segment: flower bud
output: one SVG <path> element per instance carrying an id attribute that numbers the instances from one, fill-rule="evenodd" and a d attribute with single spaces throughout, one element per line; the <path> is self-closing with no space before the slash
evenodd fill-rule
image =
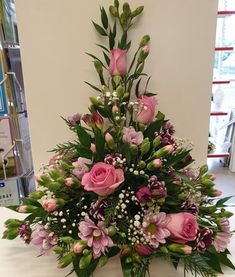
<path id="1" fill-rule="evenodd" d="M 138 244 L 137 246 L 136 244 L 135 250 L 139 255 L 144 256 L 148 256 L 152 255 L 153 251 L 150 247 L 146 245 Z"/>
<path id="2" fill-rule="evenodd" d="M 208 166 L 206 164 L 200 167 L 200 174 L 201 176 L 208 172 Z"/>
<path id="3" fill-rule="evenodd" d="M 74 253 L 78 254 L 84 252 L 82 251 L 86 248 L 87 244 L 86 242 L 81 240 L 82 241 L 78 241 L 74 246 L 73 249 Z"/>
<path id="4" fill-rule="evenodd" d="M 42 191 L 36 191 L 31 193 L 30 192 L 29 198 L 36 200 L 37 200 L 41 199 L 44 195 L 45 193 Z"/>
<path id="5" fill-rule="evenodd" d="M 144 46 L 141 50 L 139 54 L 138 61 L 138 63 L 143 63 L 149 54 L 149 48 L 148 46 Z"/>
<path id="6" fill-rule="evenodd" d="M 154 170 L 161 167 L 162 166 L 162 162 L 161 159 L 154 159 L 154 160 L 150 162 L 147 166 L 147 169 L 150 170 Z"/>
<path id="7" fill-rule="evenodd" d="M 108 261 L 108 257 L 106 256 L 101 256 L 99 259 L 98 266 L 101 267 L 102 267 L 106 265 Z"/>
<path id="8" fill-rule="evenodd" d="M 105 136 L 105 140 L 107 144 L 110 149 L 114 149 L 115 147 L 115 143 L 113 137 L 110 133 L 106 133 Z"/>
<path id="9" fill-rule="evenodd" d="M 95 68 L 98 74 L 101 75 L 102 75 L 103 71 L 103 67 L 102 63 L 98 60 L 95 60 L 94 63 Z"/>
<path id="10" fill-rule="evenodd" d="M 145 138 L 141 145 L 140 150 L 141 150 L 141 154 L 144 155 L 149 152 L 151 144 L 150 143 L 149 138 Z"/>
<path id="11" fill-rule="evenodd" d="M 115 235 L 117 231 L 116 227 L 112 226 L 109 226 L 108 229 L 108 233 L 110 237 L 111 235 L 111 237 Z"/>
<path id="12" fill-rule="evenodd" d="M 167 246 L 167 248 L 173 252 L 179 253 L 182 254 L 191 254 L 192 252 L 192 247 L 187 245 L 181 244 L 176 244 L 174 243 Z"/>
<path id="13" fill-rule="evenodd" d="M 64 236 L 66 237 L 60 237 L 60 241 L 61 241 L 67 244 L 71 244 L 75 241 L 74 240 L 73 238 L 69 236 Z"/>
<path id="14" fill-rule="evenodd" d="M 214 181 L 216 180 L 216 175 L 214 174 L 213 173 L 210 177 L 211 180 Z"/>
<path id="15" fill-rule="evenodd" d="M 20 227 L 23 223 L 23 221 L 15 219 L 7 219 L 9 220 L 5 221 L 4 226 L 5 224 L 5 227 L 10 229 L 12 228 L 16 228 Z"/>
<path id="16" fill-rule="evenodd" d="M 82 119 L 83 119 L 84 123 L 90 127 L 93 128 L 95 127 L 95 123 L 93 118 L 91 114 L 85 114 Z"/>
<path id="17" fill-rule="evenodd" d="M 131 11 L 129 3 L 125 2 L 123 5 L 123 10 L 124 14 L 128 17 L 131 15 Z"/>
<path id="18" fill-rule="evenodd" d="M 94 112 L 93 115 L 92 114 L 96 127 L 99 128 L 101 130 L 102 130 L 104 125 L 104 121 L 103 119 L 98 112 Z"/>
<path id="19" fill-rule="evenodd" d="M 139 15 L 143 12 L 144 8 L 144 6 L 141 6 L 139 7 L 135 10 L 133 11 L 131 15 L 132 17 L 133 18 Z"/>
<path id="20" fill-rule="evenodd" d="M 73 178 L 69 177 L 64 180 L 64 184 L 69 187 L 71 187 L 74 183 L 74 182 Z"/>
<path id="21" fill-rule="evenodd" d="M 19 206 L 18 211 L 20 213 L 31 213 L 37 209 L 39 208 L 31 205 L 21 205 L 23 206 Z"/>
<path id="22" fill-rule="evenodd" d="M 123 100 L 125 101 L 129 99 L 130 95 L 128 92 L 125 92 L 123 96 Z"/>
<path id="23" fill-rule="evenodd" d="M 119 98 L 123 98 L 124 94 L 124 90 L 122 86 L 120 85 L 119 85 L 116 90 L 117 94 Z"/>
<path id="24" fill-rule="evenodd" d="M 134 144 L 131 144 L 130 147 L 130 151 L 132 155 L 137 155 L 138 153 L 138 146 Z"/>
<path id="25" fill-rule="evenodd" d="M 80 269 L 84 269 L 90 265 L 92 258 L 92 254 L 88 254 L 87 256 L 82 256 L 79 262 L 79 267 Z"/>
<path id="26" fill-rule="evenodd" d="M 204 186 L 210 187 L 214 186 L 213 180 L 212 182 L 211 179 L 202 179 L 201 184 L 206 185 Z"/>
<path id="27" fill-rule="evenodd" d="M 55 246 L 53 249 L 53 251 L 57 254 L 63 254 L 64 252 L 64 248 L 59 246 Z"/>
<path id="28" fill-rule="evenodd" d="M 72 252 L 68 254 L 59 259 L 58 269 L 59 268 L 64 268 L 68 266 L 73 260 L 75 258 L 74 253 L 72 253 Z"/>
<path id="29" fill-rule="evenodd" d="M 143 169 L 147 166 L 146 165 L 145 161 L 141 161 L 138 163 L 138 167 L 141 169 Z"/>
<path id="30" fill-rule="evenodd" d="M 101 102 L 98 98 L 97 100 L 97 97 L 91 97 L 89 98 L 93 106 L 96 107 L 100 105 L 102 105 L 102 100 Z"/>
<path id="31" fill-rule="evenodd" d="M 112 113 L 115 115 L 119 114 L 119 110 L 117 106 L 115 104 L 112 108 Z"/>
<path id="32" fill-rule="evenodd" d="M 168 249 L 164 246 L 162 246 L 161 248 L 160 246 L 160 251 L 165 254 L 168 254 L 169 253 Z"/>
<path id="33" fill-rule="evenodd" d="M 154 153 L 153 157 L 155 158 L 159 158 L 172 153 L 174 150 L 174 146 L 172 145 L 168 145 L 166 146 L 165 146 L 160 149 Z"/>
<path id="34" fill-rule="evenodd" d="M 82 114 L 78 113 L 70 116 L 68 116 L 67 121 L 69 121 L 69 123 L 74 124 L 78 123 L 79 121 L 80 123 L 81 115 Z"/>
<path id="35" fill-rule="evenodd" d="M 118 8 L 115 6 L 110 6 L 109 9 L 110 12 L 114 17 L 118 17 L 119 13 L 118 12 Z"/>
<path id="36" fill-rule="evenodd" d="M 101 89 L 103 93 L 109 92 L 110 90 L 107 86 L 103 85 Z"/>
<path id="37" fill-rule="evenodd" d="M 129 246 L 123 246 L 120 252 L 120 257 L 126 257 L 130 255 L 132 251 L 131 247 Z"/>
<path id="38" fill-rule="evenodd" d="M 19 232 L 18 228 L 16 229 L 9 229 L 4 232 L 3 237 L 4 238 L 9 239 L 7 240 L 12 240 L 16 238 L 19 234 Z"/>
<path id="39" fill-rule="evenodd" d="M 150 40 L 150 36 L 149 35 L 145 35 L 141 40 L 140 45 L 140 47 L 144 47 L 147 43 L 148 45 L 148 43 Z"/>
<path id="40" fill-rule="evenodd" d="M 154 148 L 158 147 L 161 143 L 161 140 L 159 136 L 157 137 L 153 140 L 153 146 Z"/>

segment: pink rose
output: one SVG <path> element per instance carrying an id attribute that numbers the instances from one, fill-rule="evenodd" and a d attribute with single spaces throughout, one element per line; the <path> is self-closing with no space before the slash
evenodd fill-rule
<path id="1" fill-rule="evenodd" d="M 42 206 L 44 210 L 48 212 L 52 212 L 56 210 L 57 206 L 56 200 L 54 199 L 50 199 L 43 201 L 43 202 Z"/>
<path id="2" fill-rule="evenodd" d="M 85 190 L 90 191 L 92 191 L 101 196 L 106 196 L 112 194 L 115 189 L 122 183 L 124 182 L 124 174 L 123 170 L 119 169 L 115 169 L 115 167 L 101 162 L 100 162 L 96 164 L 95 164 L 91 170 L 91 171 L 85 174 L 82 179 L 82 183 L 81 183 Z"/>
<path id="3" fill-rule="evenodd" d="M 139 104 L 137 113 L 136 118 L 137 121 L 144 124 L 148 124 L 152 122 L 155 116 L 155 110 L 157 103 L 157 101 L 155 97 L 142 96 L 142 97 L 138 99 L 138 104 Z"/>
<path id="4" fill-rule="evenodd" d="M 110 62 L 109 71 L 111 76 L 120 75 L 122 76 L 126 74 L 127 72 L 127 61 L 126 56 L 127 52 L 126 50 L 118 49 L 114 49 L 112 50 L 111 51 L 111 58 Z"/>
<path id="5" fill-rule="evenodd" d="M 170 232 L 171 233 L 170 238 L 173 242 L 176 242 L 182 244 L 195 240 L 199 228 L 197 223 L 196 218 L 193 214 L 189 213 L 187 213 L 181 212 L 183 213 L 169 214 L 167 216 L 167 220 L 168 222 L 166 227 Z"/>

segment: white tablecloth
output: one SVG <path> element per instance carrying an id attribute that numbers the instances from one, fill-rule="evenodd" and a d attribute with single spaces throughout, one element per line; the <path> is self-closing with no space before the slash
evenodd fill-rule
<path id="1" fill-rule="evenodd" d="M 4 240 L 0 239 L 0 277 L 65 277 L 70 272 L 70 268 L 58 269 L 57 266 L 56 256 L 53 255 L 37 257 L 39 253 L 37 249 L 32 245 L 27 245 L 19 238 L 12 241 Z M 183 277 L 182 269 L 176 272 L 172 266 L 162 261 L 157 261 L 152 264 L 150 269 L 152 277 Z M 96 272 L 95 277 L 122 277 L 118 262 L 115 260 L 109 262 L 104 268 L 100 269 Z M 5 208 L 0 208 L 0 234 L 2 234 L 4 230 L 3 223 L 9 218 L 24 218 L 24 215 L 20 215 Z M 227 268 L 221 276 L 230 277 L 235 276 L 235 272 Z M 235 238 L 233 238 L 230 248 L 232 254 L 234 255 L 232 259 L 235 263 Z M 235 227 L 235 217 L 232 223 L 233 230 Z M 76 275 L 72 273 L 71 277 L 75 277 Z"/>

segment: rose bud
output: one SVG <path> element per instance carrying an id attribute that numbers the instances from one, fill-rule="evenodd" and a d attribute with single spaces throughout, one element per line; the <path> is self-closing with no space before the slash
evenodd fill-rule
<path id="1" fill-rule="evenodd" d="M 141 244 L 137 244 L 139 245 L 136 245 L 135 250 L 139 255 L 144 256 L 148 256 L 152 255 L 153 251 L 152 250 L 149 246 Z"/>
<path id="2" fill-rule="evenodd" d="M 179 253 L 182 254 L 191 254 L 192 252 L 192 247 L 187 245 L 181 244 L 171 244 L 166 247 L 173 252 Z"/>

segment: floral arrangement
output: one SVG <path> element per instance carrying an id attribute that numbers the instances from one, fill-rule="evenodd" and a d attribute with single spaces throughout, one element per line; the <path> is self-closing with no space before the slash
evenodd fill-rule
<path id="1" fill-rule="evenodd" d="M 53 150 L 57 153 L 37 177 L 38 189 L 22 200 L 22 205 L 8 207 L 20 213 L 30 213 L 24 220 L 10 219 L 5 222 L 6 229 L 2 238 L 13 239 L 20 236 L 26 243 L 38 246 L 41 254 L 46 254 L 53 250 L 58 256 L 58 267 L 63 268 L 72 264 L 72 271 L 80 277 L 92 276 L 96 268 L 104 266 L 112 256 L 120 256 L 120 263 L 124 276 L 144 277 L 149 271 L 150 262 L 156 258 L 165 259 L 173 264 L 176 269 L 179 264 L 184 264 L 185 274 L 189 272 L 207 277 L 221 273 L 224 265 L 235 269 L 228 257 L 229 253 L 227 247 L 232 233 L 228 219 L 233 214 L 225 209 L 225 203 L 229 198 L 215 200 L 222 193 L 214 187 L 215 176 L 207 173 L 208 169 L 205 165 L 196 171 L 188 166 L 194 161 L 190 155 L 191 145 L 184 145 L 184 141 L 174 136 L 175 131 L 173 126 L 157 108 L 157 101 L 154 94 L 148 91 L 149 77 L 144 71 L 144 65 L 150 51 L 149 43 L 150 38 L 147 34 L 141 39 L 130 65 L 127 64 L 127 55 L 132 43 L 128 38 L 128 32 L 136 19 L 143 11 L 143 5 L 132 11 L 128 3 L 124 3 L 122 9 L 118 0 L 109 7 L 111 18 L 109 18 L 105 9 L 101 7 L 101 24 L 93 23 L 97 33 L 108 40 L 108 46 L 97 44 L 101 48 L 104 61 L 91 54 L 87 53 L 93 60 L 101 85 L 95 86 L 87 82 L 89 86 L 98 92 L 98 96 L 90 98 L 89 113 L 84 115 L 76 114 L 63 120 L 78 138 L 74 141 L 59 145 Z M 117 30 L 121 30 L 121 36 L 117 39 Z"/>

